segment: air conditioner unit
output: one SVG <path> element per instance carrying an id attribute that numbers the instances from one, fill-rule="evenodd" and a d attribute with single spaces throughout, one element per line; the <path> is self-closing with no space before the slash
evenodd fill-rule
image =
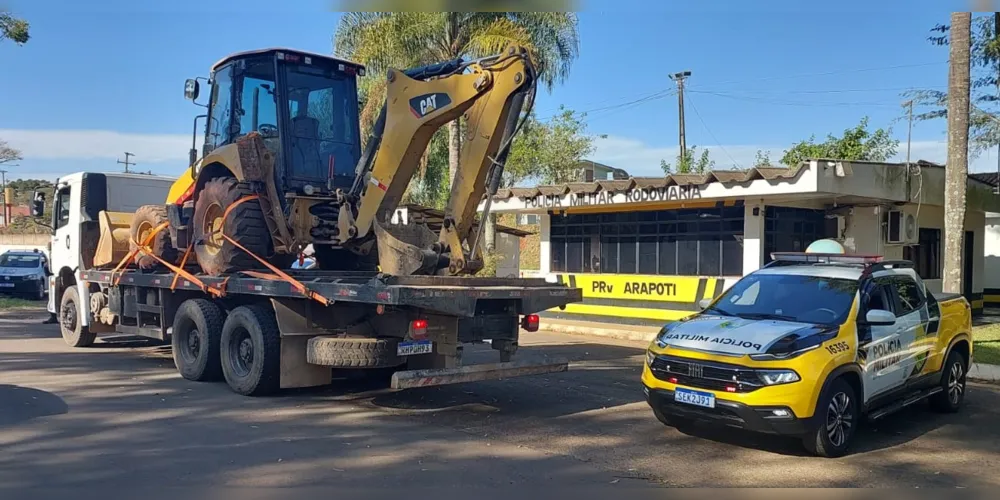
<path id="1" fill-rule="evenodd" d="M 901 244 L 905 245 L 918 244 L 919 241 L 916 214 L 910 210 L 902 209 L 904 210 L 890 210 L 887 212 L 886 229 L 886 244 Z"/>

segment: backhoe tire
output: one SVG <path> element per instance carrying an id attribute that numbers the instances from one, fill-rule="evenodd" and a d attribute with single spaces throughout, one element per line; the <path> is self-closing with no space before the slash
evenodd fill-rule
<path id="1" fill-rule="evenodd" d="M 199 265 L 205 273 L 215 276 L 243 269 L 258 269 L 263 267 L 257 260 L 222 237 L 219 230 L 256 255 L 266 259 L 272 252 L 271 239 L 260 203 L 256 200 L 245 201 L 231 210 L 223 222 L 222 217 L 226 210 L 243 198 L 255 194 L 248 183 L 241 183 L 232 177 L 219 177 L 208 181 L 202 189 L 195 204 L 193 222 L 194 251 Z"/>
<path id="2" fill-rule="evenodd" d="M 58 318 L 62 336 L 67 345 L 74 347 L 88 347 L 93 344 L 96 338 L 96 333 L 90 332 L 87 326 L 82 325 L 82 313 L 80 307 L 80 300 L 76 284 L 72 284 L 64 291 L 60 304 Z"/>
<path id="3" fill-rule="evenodd" d="M 312 338 L 308 341 L 307 354 L 307 362 L 313 364 L 335 368 L 385 368 L 398 366 L 404 363 L 404 359 L 398 356 L 396 351 L 399 339 L 393 338 L 342 338 L 321 336 Z"/>
<path id="4" fill-rule="evenodd" d="M 135 213 L 129 228 L 130 244 L 130 250 L 135 251 L 139 243 L 145 240 L 148 233 L 163 223 L 168 221 L 166 207 L 162 205 L 143 205 Z M 155 255 L 172 264 L 177 262 L 177 250 L 172 246 L 168 228 L 163 228 L 156 234 L 148 245 Z M 152 256 L 140 250 L 134 257 L 134 262 L 140 269 L 147 270 L 163 267 L 160 262 Z"/>

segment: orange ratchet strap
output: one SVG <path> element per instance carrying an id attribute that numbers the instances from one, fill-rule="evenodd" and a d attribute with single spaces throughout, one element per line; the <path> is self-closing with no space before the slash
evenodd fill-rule
<path id="1" fill-rule="evenodd" d="M 289 283 L 306 297 L 313 299 L 325 305 L 329 305 L 329 300 L 319 294 L 308 289 L 305 285 L 294 278 L 247 249 L 223 232 L 221 234 L 223 238 L 255 259 L 272 271 L 277 277 L 268 277 L 264 279 L 282 280 Z M 259 198 L 259 195 L 254 194 L 243 197 L 227 208 L 222 217 L 224 222 L 232 209 L 244 202 Z M 268 275 L 261 273 L 253 273 L 252 275 L 263 278 Z M 250 274 L 249 272 L 243 270 L 243 273 Z"/>
<path id="2" fill-rule="evenodd" d="M 140 251 L 146 251 L 151 254 L 152 253 L 148 246 L 152 241 L 157 233 L 167 227 L 169 222 L 165 221 L 157 226 L 145 236 L 141 244 L 137 243 L 135 248 L 131 249 L 127 255 L 121 260 L 111 272 L 111 274 L 113 281 L 113 285 L 117 285 L 120 279 L 121 275 L 116 278 L 114 275 L 128 265 Z M 131 243 L 135 241 L 130 238 Z"/>
<path id="3" fill-rule="evenodd" d="M 168 226 L 169 222 L 163 222 L 148 233 L 141 243 L 130 238 L 130 242 L 135 243 L 135 248 L 131 249 L 127 256 L 121 260 L 111 273 L 113 285 L 118 285 L 122 274 L 120 273 L 134 258 L 138 253 L 142 252 L 149 255 L 175 273 L 170 289 L 175 290 L 178 281 L 181 277 L 196 285 L 204 291 L 218 297 L 224 296 L 229 277 L 225 278 L 219 288 L 207 285 L 195 276 L 184 269 L 193 248 L 193 241 L 186 249 L 179 266 L 166 261 L 152 251 L 149 245 L 157 234 Z M 255 259 L 272 271 L 273 275 L 248 270 L 240 272 L 248 275 L 264 279 L 288 282 L 297 290 L 305 296 L 329 306 L 329 300 L 317 293 L 308 289 L 305 285 L 247 249 L 243 246 L 220 230 L 221 236 L 229 242 Z M 238 200 L 227 208 L 222 217 L 224 222 L 235 207 L 246 201 L 259 199 L 259 195 L 254 194 L 246 196 Z"/>

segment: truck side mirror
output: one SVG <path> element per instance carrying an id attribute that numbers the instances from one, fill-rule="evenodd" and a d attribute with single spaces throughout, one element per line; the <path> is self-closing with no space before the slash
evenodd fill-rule
<path id="1" fill-rule="evenodd" d="M 31 215 L 34 217 L 42 217 L 44 213 L 45 199 L 45 194 L 42 192 L 37 190 L 33 192 L 31 210 Z"/>
<path id="2" fill-rule="evenodd" d="M 890 326 L 896 323 L 896 317 L 894 313 L 886 310 L 876 309 L 872 309 L 867 312 L 866 317 L 866 323 L 870 326 Z"/>
<path id="3" fill-rule="evenodd" d="M 197 99 L 200 93 L 200 86 L 199 82 L 195 79 L 188 79 L 185 81 L 184 92 L 185 98 L 194 101 Z"/>

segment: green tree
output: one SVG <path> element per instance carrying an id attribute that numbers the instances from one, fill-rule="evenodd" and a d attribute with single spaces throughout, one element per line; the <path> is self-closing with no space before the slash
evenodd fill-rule
<path id="1" fill-rule="evenodd" d="M 757 150 L 756 155 L 755 153 L 754 167 L 758 167 L 767 168 L 773 167 L 770 157 L 770 152 L 762 150 Z"/>
<path id="2" fill-rule="evenodd" d="M 28 41 L 30 37 L 29 32 L 29 23 L 21 19 L 14 17 L 8 10 L 0 10 L 0 42 L 6 39 L 8 39 L 21 46 Z"/>
<path id="3" fill-rule="evenodd" d="M 532 115 L 528 117 L 519 135 L 515 137 L 505 165 L 503 185 L 509 187 L 525 181 L 532 181 L 544 184 L 555 184 L 575 181 L 580 179 L 581 163 L 594 152 L 594 139 L 605 135 L 596 136 L 588 134 L 584 114 L 579 114 L 560 105 L 559 112 L 547 122 L 541 122 Z"/>
<path id="4" fill-rule="evenodd" d="M 365 64 L 370 70 L 359 86 L 365 102 L 361 123 L 367 128 L 373 121 L 383 101 L 386 69 L 405 68 L 449 60 L 459 57 L 476 58 L 497 53 L 514 42 L 527 48 L 538 66 L 540 80 L 550 88 L 567 77 L 572 63 L 578 55 L 577 15 L 567 12 L 347 12 L 342 17 L 336 32 L 335 52 L 340 56 Z M 448 123 L 448 146 L 449 184 L 458 167 L 461 138 L 459 120 Z"/>
<path id="5" fill-rule="evenodd" d="M 970 77 L 969 152 L 974 156 L 1000 144 L 1000 84 L 1000 41 L 996 28 L 996 13 L 973 16 L 970 29 L 971 45 Z M 904 96 L 913 100 L 920 111 L 914 114 L 916 120 L 930 120 L 946 118 L 948 109 L 948 92 L 934 89 L 924 89 L 905 92 Z M 953 36 L 951 25 L 940 24 L 932 28 L 928 41 L 935 46 L 948 47 Z"/>
<path id="6" fill-rule="evenodd" d="M 692 146 L 686 150 L 683 156 L 679 152 L 673 165 L 661 159 L 660 166 L 666 176 L 675 173 L 681 174 L 688 173 L 702 173 L 712 170 L 716 162 L 710 159 L 708 150 L 702 150 L 700 154 L 696 156 L 698 146 Z"/>
<path id="7" fill-rule="evenodd" d="M 808 140 L 800 141 L 784 152 L 781 163 L 790 167 L 797 166 L 800 162 L 813 158 L 830 158 L 881 162 L 886 161 L 896 153 L 899 144 L 898 140 L 891 138 L 890 130 L 880 128 L 869 132 L 868 125 L 868 117 L 864 117 L 857 126 L 845 130 L 842 136 L 838 137 L 830 134 L 824 142 L 816 142 L 815 136 L 811 136 Z"/>

